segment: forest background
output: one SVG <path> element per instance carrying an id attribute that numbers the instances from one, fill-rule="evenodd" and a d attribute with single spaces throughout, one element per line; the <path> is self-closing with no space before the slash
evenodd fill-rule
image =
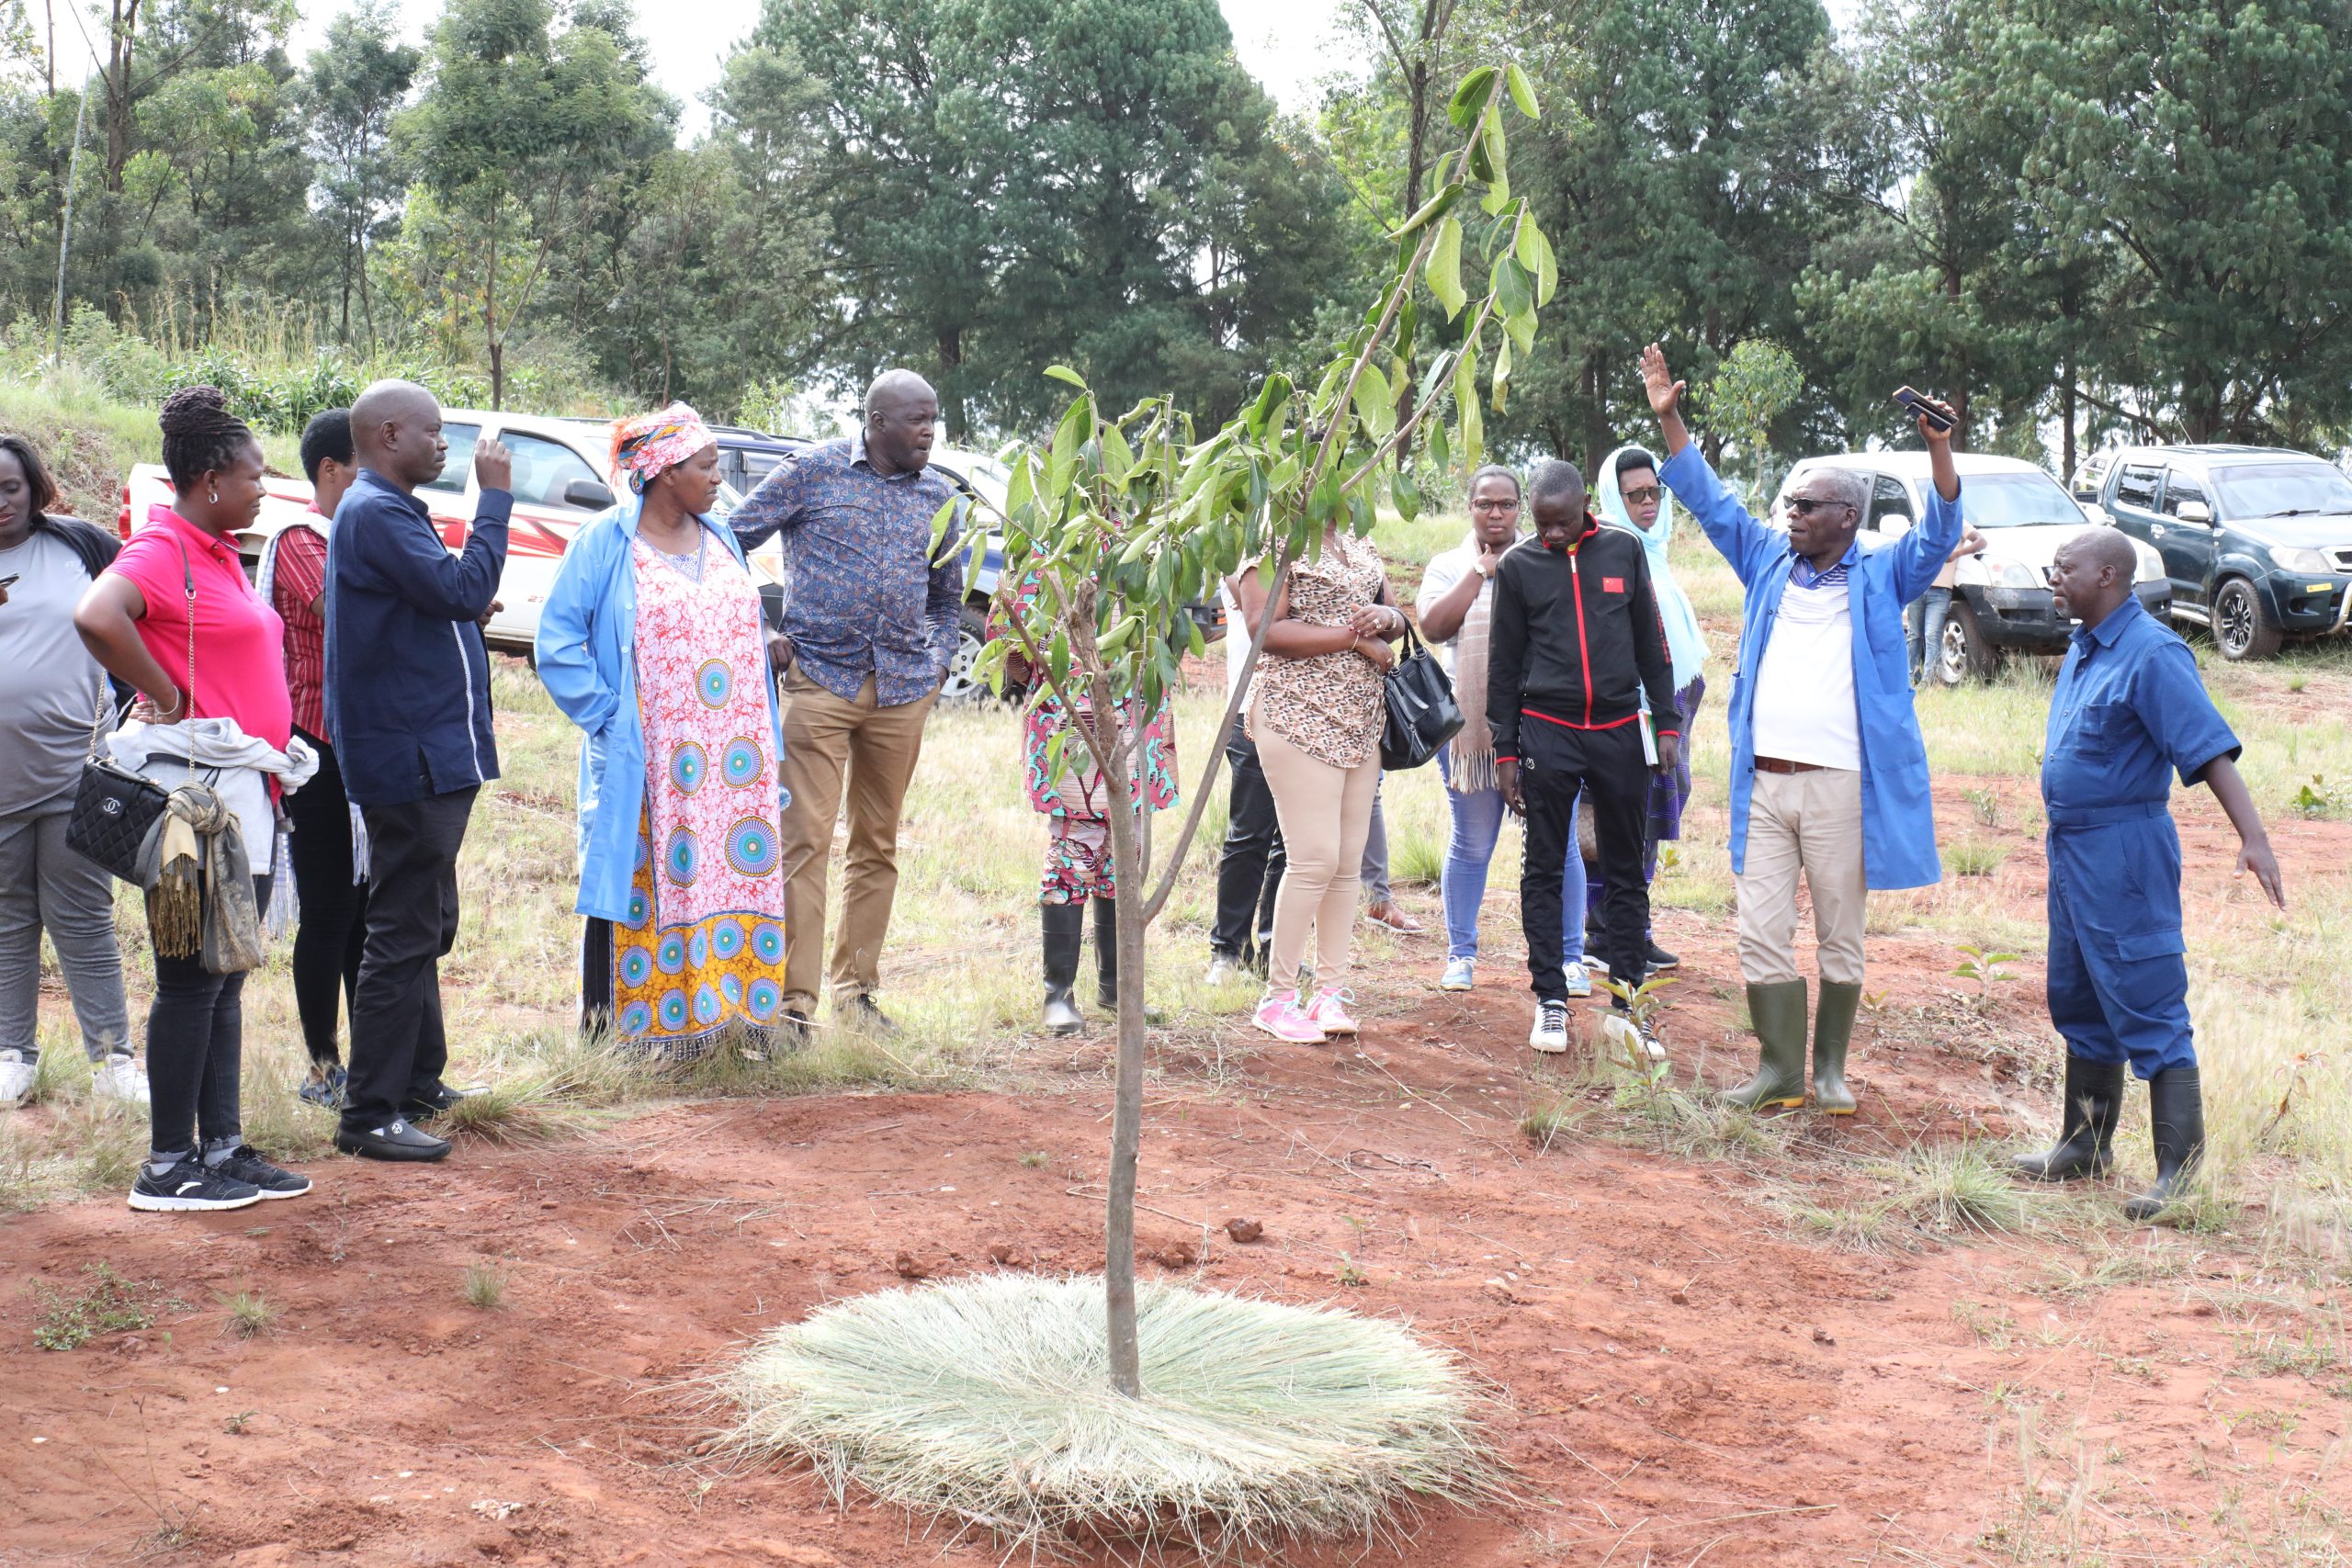
<path id="1" fill-rule="evenodd" d="M 1818 0 L 1346 0 L 1337 23 L 1343 57 L 1309 115 L 1287 115 L 1239 63 L 1216 0 L 767 0 L 694 118 L 657 85 L 630 0 L 451 0 L 415 45 L 389 0 L 342 8 L 298 60 L 294 0 L 5 0 L 0 16 L 0 379 L 138 408 L 192 380 L 226 386 L 250 419 L 283 433 L 381 372 L 418 376 L 456 404 L 598 413 L 687 398 L 711 416 L 812 435 L 876 369 L 908 364 L 937 382 L 960 445 L 1036 433 L 1055 397 L 1045 366 L 1075 366 L 1114 409 L 1155 392 L 1222 420 L 1261 372 L 1327 355 L 1392 256 L 1386 232 L 1430 195 L 1428 162 L 1459 64 L 1499 48 L 1524 64 L 1547 113 L 1514 149 L 1513 175 L 1559 243 L 1561 287 L 1487 433 L 1501 451 L 1592 459 L 1646 425 L 1633 355 L 1657 336 L 1698 389 L 1704 426 L 1747 461 L 1900 437 L 1887 391 L 1903 380 L 1942 390 L 1964 414 L 1966 444 L 2072 468 L 2109 439 L 2249 440 L 2341 451 L 2352 429 L 2352 9 L 2337 0 L 1935 0 L 1862 6 L 1840 30 Z"/>

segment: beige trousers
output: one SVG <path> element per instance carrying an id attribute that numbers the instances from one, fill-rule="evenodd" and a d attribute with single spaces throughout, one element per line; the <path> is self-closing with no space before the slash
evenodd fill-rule
<path id="1" fill-rule="evenodd" d="M 1275 993 L 1295 988 L 1310 924 L 1317 939 L 1315 976 L 1317 987 L 1340 986 L 1349 963 L 1352 929 L 1358 911 L 1362 860 L 1382 770 L 1376 756 L 1350 770 L 1322 762 L 1269 730 L 1256 738 L 1260 763 L 1274 801 L 1286 858 L 1275 906 L 1268 985 Z"/>
<path id="2" fill-rule="evenodd" d="M 1799 873 L 1803 873 L 1814 907 L 1820 979 L 1859 985 L 1864 978 L 1865 882 L 1860 773 L 1850 770 L 1818 769 L 1790 774 L 1758 771 L 1753 775 L 1743 872 L 1736 877 L 1738 951 L 1743 979 L 1750 985 L 1798 980 L 1794 951 Z"/>
<path id="3" fill-rule="evenodd" d="M 910 704 L 877 706 L 874 679 L 867 677 L 854 702 L 843 701 L 795 668 L 785 686 L 783 780 L 792 797 L 781 818 L 782 870 L 786 882 L 786 1008 L 813 1012 L 818 992 L 827 904 L 827 877 L 833 834 L 846 800 L 847 833 L 842 917 L 832 952 L 831 976 L 837 1008 L 878 988 L 878 958 L 890 919 L 898 878 L 897 835 L 904 799 L 919 758 L 924 725 L 936 699 L 935 693 Z"/>

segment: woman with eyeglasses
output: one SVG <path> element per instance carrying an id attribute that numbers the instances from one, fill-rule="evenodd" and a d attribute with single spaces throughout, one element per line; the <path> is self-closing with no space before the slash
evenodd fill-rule
<path id="1" fill-rule="evenodd" d="M 1469 495 L 1471 527 L 1461 545 L 1430 559 L 1416 599 L 1419 630 L 1449 670 L 1467 724 L 1439 754 L 1453 828 L 1441 883 L 1449 948 L 1440 987 L 1456 991 L 1472 989 L 1479 947 L 1477 925 L 1490 863 L 1507 811 L 1495 777 L 1493 735 L 1485 716 L 1487 643 L 1494 572 L 1503 555 L 1526 536 L 1521 527 L 1523 499 L 1518 476 L 1507 467 L 1489 465 L 1474 474 Z M 1584 869 L 1580 857 L 1569 855 L 1564 877 L 1563 964 L 1570 996 L 1589 996 L 1592 987 L 1585 967 Z"/>
<path id="2" fill-rule="evenodd" d="M 1648 558 L 1651 581 L 1667 634 L 1678 715 L 1662 716 L 1687 742 L 1672 767 L 1653 775 L 1648 798 L 1642 863 L 1645 880 L 1655 880 L 1660 841 L 1679 840 L 1681 817 L 1693 786 L 1687 741 L 1706 687 L 1702 671 L 1708 649 L 1690 601 L 1673 575 L 1668 552 L 1676 517 L 1657 474 L 1656 457 L 1645 448 L 1629 445 L 1613 451 L 1601 464 L 1594 490 L 1601 524 L 1632 532 L 1643 540 Z M 1676 968 L 1679 958 L 1659 947 L 1653 936 L 1647 937 L 1647 967 L 1652 971 Z M 1586 881 L 1588 917 L 1599 910 L 1606 885 L 1596 874 Z"/>

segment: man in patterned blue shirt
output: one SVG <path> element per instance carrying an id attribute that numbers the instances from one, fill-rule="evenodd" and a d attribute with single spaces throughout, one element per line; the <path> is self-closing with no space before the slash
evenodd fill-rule
<path id="1" fill-rule="evenodd" d="M 933 518 L 956 494 L 948 479 L 927 467 L 938 417 L 937 393 L 912 371 L 888 370 L 866 391 L 865 428 L 856 435 L 819 445 L 773 470 L 730 519 L 746 551 L 781 534 L 787 573 L 784 629 L 795 662 L 785 684 L 783 782 L 791 796 L 782 817 L 786 917 L 786 1017 L 803 1025 L 816 1006 L 825 917 L 829 848 L 846 797 L 848 830 L 842 918 L 830 964 L 835 1012 L 848 1021 L 886 1031 L 892 1027 L 873 998 L 897 885 L 896 839 L 904 797 L 918 761 L 923 728 L 956 645 L 963 583 L 956 525 L 933 550 Z"/>
<path id="2" fill-rule="evenodd" d="M 2233 762 L 2242 748 L 2203 688 L 2192 654 L 2178 637 L 2146 614 L 2132 592 L 2136 560 L 2130 540 L 2109 527 L 2082 531 L 2059 547 L 2050 572 L 2056 612 L 2080 620 L 2058 679 L 2047 724 L 2041 784 L 2048 823 L 2049 1010 L 2067 1047 L 2064 1129 L 2056 1147 L 2017 1161 L 2022 1173 L 2046 1180 L 2099 1175 L 2110 1165 L 2126 1064 L 2149 1085 L 2157 1181 L 2125 1205 L 2132 1219 L 2152 1219 L 2180 1195 L 2201 1156 L 2204 1140 L 2200 1084 L 2188 1009 L 2180 902 L 2181 849 L 2168 808 L 2170 776 L 2210 786 L 2242 839 L 2237 872 L 2252 871 L 2267 897 L 2285 908 L 2278 870 L 2258 815 Z"/>

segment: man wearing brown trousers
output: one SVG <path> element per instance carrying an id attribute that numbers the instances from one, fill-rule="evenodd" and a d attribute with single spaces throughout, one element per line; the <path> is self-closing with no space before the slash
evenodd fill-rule
<path id="1" fill-rule="evenodd" d="M 892 1027 L 873 998 L 897 885 L 897 834 L 903 801 L 919 757 L 922 732 L 956 646 L 963 582 L 956 526 L 933 548 L 933 519 L 956 495 L 949 479 L 926 467 L 939 414 L 936 392 L 913 372 L 893 369 L 877 378 L 866 392 L 865 426 L 857 435 L 816 446 L 774 469 L 729 520 L 747 551 L 781 533 L 788 574 L 784 628 L 793 666 L 785 685 L 783 782 L 789 797 L 782 813 L 782 866 L 786 879 L 786 1018 L 805 1026 L 818 1001 L 831 840 L 845 804 L 848 829 L 843 910 L 830 964 L 835 1014 L 841 1021 L 886 1032 Z"/>

